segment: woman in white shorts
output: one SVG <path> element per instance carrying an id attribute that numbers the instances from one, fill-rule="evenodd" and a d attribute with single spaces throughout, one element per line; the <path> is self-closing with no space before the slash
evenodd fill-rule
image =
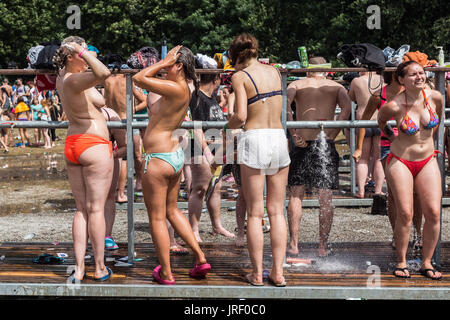
<path id="1" fill-rule="evenodd" d="M 248 216 L 247 225 L 247 244 L 253 268 L 252 272 L 246 276 L 246 280 L 253 285 L 259 286 L 263 285 L 263 271 L 262 267 L 264 238 L 261 226 L 264 213 L 264 185 L 266 181 L 266 207 L 271 227 L 270 231 L 273 265 L 268 278 L 270 283 L 276 286 L 286 286 L 283 274 L 283 264 L 286 250 L 287 232 L 284 210 L 285 193 L 290 161 L 285 133 L 281 123 L 282 99 L 282 83 L 280 74 L 275 68 L 262 64 L 257 60 L 258 42 L 253 36 L 246 34 L 241 34 L 234 39 L 230 46 L 229 53 L 231 60 L 237 72 L 232 76 L 232 84 L 235 94 L 235 112 L 225 128 L 234 129 L 243 127 L 244 131 L 238 138 L 238 160 L 241 170 L 243 191 L 246 202 Z"/>

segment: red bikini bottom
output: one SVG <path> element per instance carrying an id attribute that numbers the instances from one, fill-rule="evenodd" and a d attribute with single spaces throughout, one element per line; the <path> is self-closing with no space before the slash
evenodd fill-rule
<path id="1" fill-rule="evenodd" d="M 387 158 L 387 164 L 390 164 L 389 163 L 392 158 L 393 157 L 397 159 L 407 166 L 406 167 L 410 170 L 411 174 L 412 173 L 413 177 L 417 177 L 416 176 L 422 169 L 431 159 L 431 158 L 442 152 L 435 150 L 430 156 L 423 160 L 417 161 L 411 161 L 403 159 L 395 155 L 391 152 L 389 154 Z"/>

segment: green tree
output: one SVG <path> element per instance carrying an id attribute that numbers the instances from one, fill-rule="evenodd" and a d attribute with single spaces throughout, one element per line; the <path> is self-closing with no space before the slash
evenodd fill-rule
<path id="1" fill-rule="evenodd" d="M 259 40 L 260 55 L 277 62 L 287 62 L 298 59 L 297 47 L 305 45 L 310 55 L 320 55 L 335 62 L 339 46 L 344 43 L 370 42 L 382 49 L 387 46 L 397 48 L 404 44 L 410 44 L 412 52 L 417 50 L 427 53 L 431 59 L 437 57 L 437 45 L 444 46 L 447 61 L 450 48 L 449 43 L 450 2 L 446 0 L 406 0 L 400 1 L 378 0 L 283 0 L 152 0 L 148 1 L 134 0 L 89 0 L 68 3 L 61 0 L 3 0 L 0 4 L 0 65 L 6 67 L 8 61 L 14 60 L 20 63 L 20 67 L 27 67 L 25 58 L 29 48 L 41 42 L 56 39 L 60 40 L 69 35 L 80 35 L 103 53 L 117 53 L 126 58 L 141 47 L 152 46 L 160 50 L 163 35 L 168 39 L 168 48 L 181 43 L 195 52 L 209 55 L 226 50 L 234 37 L 243 31 L 252 34 Z M 66 21 L 69 15 L 66 11 L 69 4 L 79 5 L 81 12 L 81 29 L 67 30 Z M 369 29 L 366 22 L 369 15 L 366 11 L 369 5 L 379 5 L 381 12 L 381 29 Z"/>

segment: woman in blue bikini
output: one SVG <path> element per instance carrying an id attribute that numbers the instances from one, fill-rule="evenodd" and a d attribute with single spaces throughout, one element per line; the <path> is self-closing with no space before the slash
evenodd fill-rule
<path id="1" fill-rule="evenodd" d="M 186 114 L 190 98 L 190 91 L 187 80 L 193 80 L 197 91 L 198 82 L 195 72 L 195 62 L 193 54 L 188 48 L 177 46 L 170 51 L 164 59 L 150 66 L 133 76 L 134 83 L 149 92 L 153 92 L 162 96 L 149 110 L 151 117 L 144 136 L 143 142 L 146 153 L 142 183 L 144 198 L 150 222 L 150 231 L 160 265 L 153 270 L 153 277 L 158 283 L 170 285 L 175 283 L 170 264 L 170 243 L 166 220 L 167 218 L 177 233 L 192 250 L 195 257 L 195 266 L 190 270 L 189 275 L 195 278 L 202 278 L 210 271 L 211 267 L 206 261 L 205 255 L 201 250 L 187 219 L 177 207 L 178 194 L 181 174 L 184 163 L 184 152 L 180 146 L 178 137 L 173 134 L 180 127 Z M 166 79 L 157 78 L 157 74 L 162 71 L 167 71 Z"/>
<path id="2" fill-rule="evenodd" d="M 423 67 L 415 61 L 409 61 L 399 65 L 396 72 L 398 82 L 406 88 L 380 109 L 378 117 L 379 126 L 392 142 L 386 165 L 386 175 L 388 183 L 395 199 L 401 199 L 401 201 L 395 201 L 396 209 L 396 217 L 394 233 L 397 253 L 397 265 L 394 271 L 395 276 L 401 278 L 409 278 L 410 274 L 407 268 L 406 257 L 413 214 L 413 195 L 415 190 L 420 199 L 420 204 L 425 220 L 423 229 L 422 266 L 420 273 L 426 277 L 435 280 L 442 279 L 442 274 L 434 269 L 430 262 L 438 240 L 440 229 L 440 210 L 442 193 L 441 186 L 441 176 L 435 156 L 437 152 L 434 148 L 433 136 L 443 115 L 443 98 L 439 92 L 425 88 L 426 75 Z M 398 136 L 394 135 L 393 131 L 387 123 L 392 117 L 397 121 Z"/>

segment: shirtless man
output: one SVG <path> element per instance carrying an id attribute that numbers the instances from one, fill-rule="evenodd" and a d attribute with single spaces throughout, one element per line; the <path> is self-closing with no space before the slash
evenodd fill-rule
<path id="1" fill-rule="evenodd" d="M 113 74 L 105 80 L 105 95 L 106 105 L 115 111 L 119 115 L 122 120 L 126 119 L 126 74 Z M 136 190 L 138 191 L 142 190 L 141 181 L 142 153 L 142 148 L 141 137 L 138 129 L 134 129 L 133 132 L 134 154 L 134 164 L 136 175 Z M 126 158 L 123 158 L 121 162 L 121 167 L 118 185 L 117 203 L 127 202 L 127 197 L 124 192 L 126 183 Z"/>
<path id="2" fill-rule="evenodd" d="M 12 87 L 9 84 L 9 82 L 7 78 L 5 78 L 4 80 L 3 78 L 3 83 L 1 87 L 4 87 L 5 88 L 7 93 L 9 97 L 12 97 L 13 93 Z"/>
<path id="3" fill-rule="evenodd" d="M 328 248 L 328 239 L 331 228 L 334 213 L 332 203 L 332 189 L 337 189 L 339 184 L 338 170 L 339 162 L 339 156 L 334 145 L 334 140 L 341 129 L 325 129 L 326 142 L 321 141 L 318 137 L 322 134 L 319 129 L 289 129 L 296 147 L 290 152 L 291 161 L 288 179 L 289 192 L 288 219 L 290 238 L 287 250 L 287 255 L 292 256 L 298 255 L 298 236 L 300 221 L 302 214 L 302 203 L 305 192 L 305 187 L 313 187 L 318 189 L 320 209 L 319 218 L 319 230 L 320 240 L 318 253 L 320 257 L 328 256 L 331 252 Z M 293 121 L 291 104 L 294 100 L 296 107 L 296 121 L 303 120 L 307 121 L 334 120 L 335 111 L 337 104 L 341 108 L 341 112 L 337 120 L 347 120 L 350 113 L 351 102 L 344 87 L 336 82 L 325 78 L 325 73 L 312 72 L 307 74 L 307 78 L 292 82 L 287 89 L 287 121 Z M 325 59 L 321 57 L 310 58 L 310 64 L 317 64 L 326 63 Z M 317 168 L 322 168 L 321 172 L 317 172 Z"/>
<path id="4" fill-rule="evenodd" d="M 380 159 L 380 145 L 381 133 L 379 128 L 366 128 L 365 138 L 364 138 L 361 158 L 356 165 L 356 173 L 358 192 L 356 195 L 359 198 L 364 198 L 364 189 L 369 172 L 369 165 L 371 157 L 373 158 L 373 168 L 372 172 L 375 185 L 375 194 L 381 194 L 385 176 Z M 360 77 L 354 79 L 351 83 L 349 93 L 350 99 L 357 103 L 356 120 L 361 120 L 371 94 L 368 87 L 377 88 L 380 86 L 380 76 L 373 73 L 362 73 Z M 376 120 L 379 112 L 375 112 L 370 120 Z"/>

